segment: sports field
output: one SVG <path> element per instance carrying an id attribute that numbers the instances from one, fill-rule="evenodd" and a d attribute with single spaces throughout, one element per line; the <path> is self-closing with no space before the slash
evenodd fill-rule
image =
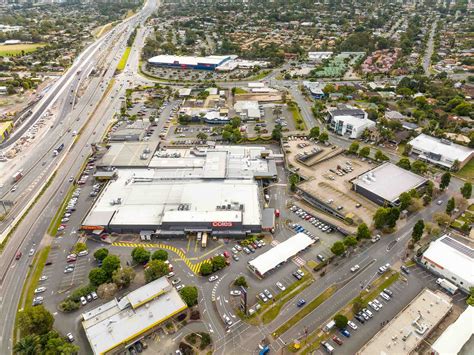
<path id="1" fill-rule="evenodd" d="M 14 56 L 21 55 L 23 50 L 25 54 L 26 53 L 32 52 L 36 50 L 37 48 L 42 47 L 46 45 L 46 43 L 35 43 L 33 44 L 22 44 L 4 45 L 0 45 L 0 56 Z"/>

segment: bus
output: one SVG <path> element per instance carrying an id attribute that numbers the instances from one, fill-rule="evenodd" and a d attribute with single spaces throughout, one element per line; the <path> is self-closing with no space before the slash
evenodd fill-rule
<path id="1" fill-rule="evenodd" d="M 206 248 L 207 244 L 207 237 L 208 237 L 206 232 L 205 231 L 202 235 L 201 246 L 202 248 Z"/>

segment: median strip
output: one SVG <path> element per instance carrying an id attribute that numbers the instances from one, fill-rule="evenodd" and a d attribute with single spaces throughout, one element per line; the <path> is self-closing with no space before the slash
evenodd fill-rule
<path id="1" fill-rule="evenodd" d="M 129 45 L 128 47 L 126 47 L 125 51 L 120 60 L 117 66 L 117 70 L 120 71 L 124 70 L 130 54 L 131 48 Z"/>

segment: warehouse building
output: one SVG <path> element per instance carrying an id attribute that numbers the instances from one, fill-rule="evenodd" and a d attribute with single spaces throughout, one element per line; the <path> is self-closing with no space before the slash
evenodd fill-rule
<path id="1" fill-rule="evenodd" d="M 360 349 L 356 354 L 361 355 L 387 354 L 408 355 L 413 353 L 416 349 L 429 335 L 446 316 L 451 310 L 453 305 L 450 298 L 445 294 L 438 292 L 434 292 L 428 289 L 424 289 L 416 298 L 401 311 Z"/>
<path id="2" fill-rule="evenodd" d="M 469 293 L 470 288 L 474 286 L 474 249 L 465 243 L 453 238 L 448 235 L 444 235 L 435 241 L 431 242 L 428 249 L 424 252 L 420 262 L 433 273 L 448 280 L 465 292 Z"/>
<path id="3" fill-rule="evenodd" d="M 299 233 L 278 244 L 266 252 L 251 260 L 248 263 L 250 270 L 255 273 L 259 277 L 264 277 L 267 273 L 276 268 L 280 265 L 286 262 L 316 242 L 304 233 Z"/>
<path id="4" fill-rule="evenodd" d="M 261 146 L 218 146 L 209 149 L 163 149 L 154 153 L 146 168 L 124 168 L 116 169 L 116 178 L 108 182 L 97 199 L 83 222 L 82 229 L 98 233 L 104 231 L 121 233 L 130 232 L 151 231 L 154 236 L 180 237 L 191 233 L 206 232 L 214 236 L 245 236 L 250 233 L 257 233 L 262 231 L 262 214 L 263 198 L 256 179 L 275 179 L 277 175 L 275 155 Z"/>
<path id="5" fill-rule="evenodd" d="M 402 193 L 407 192 L 413 189 L 420 190 L 427 184 L 428 180 L 418 175 L 397 166 L 391 163 L 387 162 L 351 180 L 353 190 L 370 200 L 382 206 L 398 206 L 400 202 L 399 198 Z M 392 183 L 396 180 L 396 184 Z"/>
<path id="6" fill-rule="evenodd" d="M 178 314 L 187 308 L 176 289 L 172 286 L 166 277 L 162 277 L 143 286 L 123 296 L 120 300 L 114 299 L 100 306 L 82 314 L 82 325 L 92 350 L 93 354 L 113 354 L 123 351 L 152 332 L 166 320 Z"/>
<path id="7" fill-rule="evenodd" d="M 412 147 L 411 152 L 420 159 L 444 168 L 451 169 L 456 160 L 459 162 L 459 168 L 461 168 L 471 160 L 474 154 L 474 150 L 454 143 L 446 139 L 440 139 L 424 134 L 419 135 L 407 143 Z"/>
<path id="8" fill-rule="evenodd" d="M 238 57 L 230 55 L 220 56 L 208 56 L 204 57 L 186 56 L 163 55 L 159 55 L 149 59 L 148 63 L 153 66 L 183 69 L 211 70 L 216 70 L 220 66 L 224 64 L 229 61 L 233 60 Z"/>

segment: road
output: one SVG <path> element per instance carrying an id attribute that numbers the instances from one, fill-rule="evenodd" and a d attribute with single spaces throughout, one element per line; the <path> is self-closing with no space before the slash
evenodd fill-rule
<path id="1" fill-rule="evenodd" d="M 436 21 L 434 22 L 433 22 L 426 47 L 425 53 L 423 59 L 423 68 L 426 76 L 430 76 L 431 74 L 431 58 L 433 53 L 434 47 L 434 38 L 437 26 L 437 21 Z"/>
<path id="2" fill-rule="evenodd" d="M 121 103 L 120 97 L 128 86 L 126 80 L 122 77 L 116 78 L 115 83 L 111 81 L 116 67 L 125 48 L 128 37 L 138 23 L 144 23 L 145 19 L 155 10 L 158 4 L 155 0 L 149 0 L 140 12 L 124 21 L 90 47 L 96 49 L 88 56 L 81 55 L 77 62 L 84 71 L 92 68 L 101 58 L 107 64 L 104 75 L 92 78 L 83 95 L 77 101 L 73 110 L 68 118 L 58 116 L 59 123 L 48 134 L 44 141 L 52 147 L 56 147 L 51 141 L 64 135 L 63 140 L 66 146 L 58 157 L 51 159 L 53 153 L 47 147 L 35 154 L 31 162 L 24 165 L 33 164 L 36 157 L 39 170 L 30 170 L 18 185 L 19 191 L 30 186 L 39 176 L 44 183 L 44 176 L 38 171 L 57 168 L 56 176 L 49 187 L 29 212 L 24 222 L 19 225 L 12 235 L 0 259 L 0 316 L 3 320 L 3 325 L 0 331 L 0 353 L 5 354 L 11 353 L 12 345 L 12 333 L 22 285 L 18 280 L 25 280 L 32 259 L 26 256 L 29 249 L 47 243 L 46 231 L 51 220 L 64 198 L 63 194 L 69 186 L 68 177 L 77 175 L 85 158 L 90 152 L 90 144 L 98 141 L 107 127 L 108 123 L 119 108 Z M 65 74 L 69 79 L 57 88 L 57 95 L 45 98 L 48 103 L 43 111 L 54 101 L 69 99 L 69 92 L 77 85 L 76 78 L 77 67 L 73 66 L 72 74 Z M 84 127 L 77 139 L 67 134 L 67 126 L 72 130 Z M 24 256 L 18 261 L 12 261 L 17 250 L 23 250 Z M 106 92 L 106 88 L 109 83 L 113 83 L 112 88 Z M 26 193 L 21 201 L 27 201 L 28 197 Z M 62 112 L 69 110 L 66 103 Z M 40 165 L 45 157 L 46 165 Z M 33 188 L 30 192 L 35 193 Z"/>

